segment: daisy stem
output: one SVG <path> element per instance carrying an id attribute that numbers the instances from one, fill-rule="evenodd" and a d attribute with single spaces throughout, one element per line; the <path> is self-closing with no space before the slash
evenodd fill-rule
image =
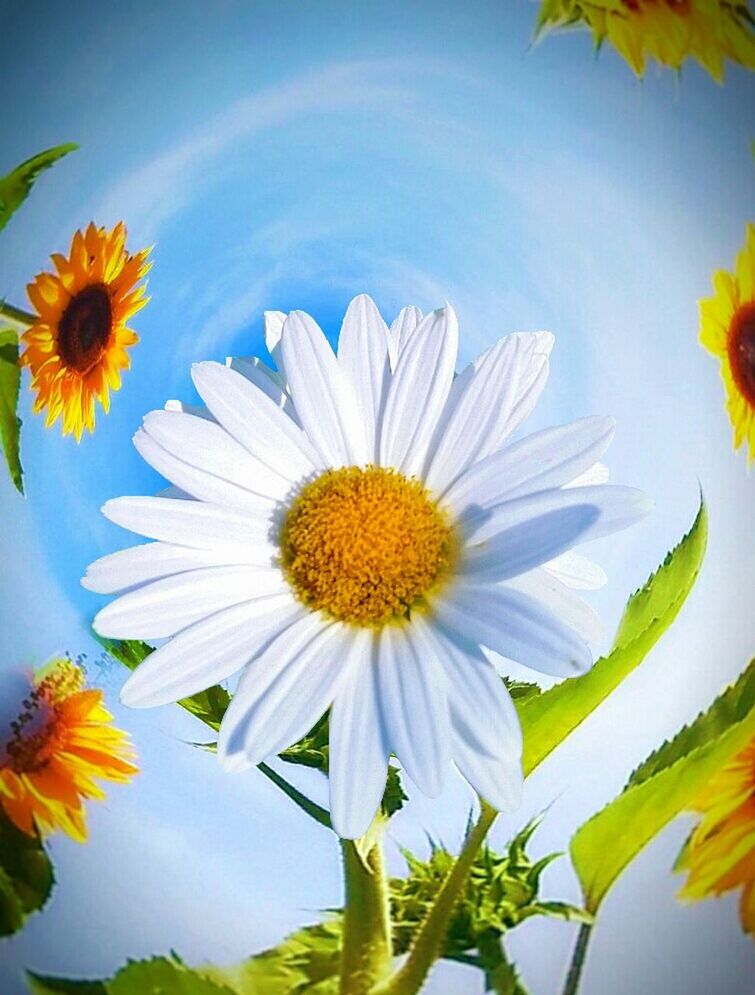
<path id="1" fill-rule="evenodd" d="M 483 801 L 479 818 L 470 831 L 461 852 L 442 885 L 433 906 L 418 932 L 410 952 L 402 967 L 388 980 L 372 989 L 371 995 L 416 995 L 421 989 L 432 966 L 441 955 L 450 918 L 461 892 L 465 885 L 475 859 L 498 813 Z"/>
<path id="2" fill-rule="evenodd" d="M 340 992 L 344 995 L 365 995 L 390 972 L 392 960 L 390 914 L 388 892 L 381 842 L 374 843 L 366 856 L 360 853 L 355 842 L 350 840 L 341 840 L 345 885 L 345 902 L 341 961 Z"/>
<path id="3" fill-rule="evenodd" d="M 578 989 L 585 960 L 589 941 L 592 934 L 592 924 L 583 923 L 580 928 L 563 990 L 563 995 L 576 995 Z"/>
<path id="4" fill-rule="evenodd" d="M 5 317 L 16 323 L 30 327 L 34 324 L 36 320 L 35 316 L 2 300 L 0 303 L 0 315 Z"/>

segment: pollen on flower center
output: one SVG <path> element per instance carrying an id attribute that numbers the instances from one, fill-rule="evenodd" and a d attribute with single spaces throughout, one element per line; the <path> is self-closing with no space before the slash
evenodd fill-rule
<path id="1" fill-rule="evenodd" d="M 60 319 L 58 333 L 59 337 L 58 342 L 61 356 L 66 364 L 81 373 L 86 372 L 100 357 L 107 344 L 112 327 L 112 307 L 109 293 L 105 285 L 91 285 L 78 292 L 67 305 Z"/>
<path id="2" fill-rule="evenodd" d="M 371 466 L 330 469 L 302 488 L 287 513 L 279 536 L 284 571 L 300 599 L 313 610 L 322 610 L 340 620 L 365 626 L 403 619 L 447 573 L 452 560 L 454 541 L 452 526 L 420 482 L 388 469 Z"/>
<path id="3" fill-rule="evenodd" d="M 58 717 L 57 706 L 62 699 L 80 690 L 83 684 L 83 676 L 80 670 L 67 663 L 61 662 L 52 671 L 31 687 L 22 702 L 22 709 L 10 724 L 11 736 L 2 749 L 7 766 L 18 773 L 24 773 L 41 769 L 48 760 L 54 741 Z"/>

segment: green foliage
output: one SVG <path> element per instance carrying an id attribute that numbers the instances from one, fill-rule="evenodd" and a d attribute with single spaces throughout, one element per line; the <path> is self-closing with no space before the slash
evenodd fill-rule
<path id="1" fill-rule="evenodd" d="M 522 701 L 515 698 L 524 734 L 524 772 L 528 775 L 637 667 L 676 618 L 698 576 L 706 550 L 708 527 L 706 505 L 701 501 L 700 508 L 691 529 L 642 588 L 629 599 L 610 653 L 596 662 L 592 669 L 583 676 L 565 681 L 540 694 L 528 694 Z"/>
<path id="2" fill-rule="evenodd" d="M 11 328 L 0 328 L 0 437 L 5 458 L 11 478 L 18 491 L 23 494 L 23 472 L 20 459 L 20 437 L 21 421 L 17 415 L 20 381 L 20 370 L 18 365 L 19 349 L 17 333 Z"/>
<path id="3" fill-rule="evenodd" d="M 49 168 L 58 160 L 79 147 L 75 144 L 67 143 L 44 151 L 27 160 L 0 179 L 0 231 L 6 226 L 11 217 L 29 194 L 34 183 L 40 173 Z"/>
<path id="4" fill-rule="evenodd" d="M 654 753 L 633 774 L 623 792 L 613 801 L 578 830 L 571 842 L 572 859 L 583 889 L 587 908 L 594 913 L 621 872 L 652 838 L 678 813 L 689 807 L 711 777 L 748 743 L 755 733 L 755 659 L 736 682 L 690 725 L 683 728 L 677 736 Z"/>
<path id="5" fill-rule="evenodd" d="M 489 950 L 492 937 L 500 937 L 527 919 L 537 915 L 580 921 L 591 919 L 581 910 L 562 902 L 544 901 L 539 898 L 540 877 L 545 867 L 560 855 L 553 854 L 536 861 L 528 856 L 526 847 L 538 823 L 532 821 L 511 841 L 505 854 L 499 855 L 487 846 L 477 855 L 463 892 L 450 918 L 443 953 L 443 957 L 483 966 L 479 943 Z M 433 847 L 429 860 L 423 861 L 404 850 L 409 873 L 407 877 L 390 879 L 392 917 L 394 932 L 394 950 L 398 955 L 407 951 L 432 905 L 456 858 L 443 847 Z M 478 956 L 470 960 L 469 954 L 475 950 Z"/>
<path id="6" fill-rule="evenodd" d="M 0 936 L 10 935 L 21 929 L 27 917 L 43 907 L 51 893 L 54 882 L 54 875 L 52 866 L 39 837 L 27 835 L 19 830 L 5 817 L 0 814 Z"/>
<path id="7" fill-rule="evenodd" d="M 27 972 L 32 995 L 163 995 L 305 995 L 337 995 L 341 929 L 339 919 L 298 930 L 277 946 L 230 967 L 204 965 L 190 969 L 175 955 L 128 962 L 113 978 L 100 981 L 82 981 L 42 976 Z"/>

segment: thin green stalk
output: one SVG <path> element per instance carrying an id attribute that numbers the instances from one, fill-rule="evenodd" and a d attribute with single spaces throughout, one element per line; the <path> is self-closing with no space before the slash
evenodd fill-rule
<path id="1" fill-rule="evenodd" d="M 263 762 L 258 765 L 258 769 L 290 798 L 299 808 L 316 821 L 327 828 L 332 828 L 329 813 L 323 808 L 314 802 L 292 785 L 272 768 Z"/>
<path id="2" fill-rule="evenodd" d="M 35 316 L 28 312 L 12 305 L 4 301 L 0 303 L 0 315 L 4 316 L 12 321 L 29 327 L 34 324 L 36 320 Z"/>
<path id="3" fill-rule="evenodd" d="M 589 941 L 592 934 L 592 925 L 586 923 L 581 925 L 577 938 L 562 995 L 576 995 L 579 987 L 581 976 L 585 961 Z"/>
<path id="4" fill-rule="evenodd" d="M 343 923 L 343 941 L 341 957 L 340 995 L 365 995 L 391 971 L 392 959 L 391 932 L 389 898 L 381 842 L 376 842 L 365 857 L 359 853 L 356 842 L 349 840 L 341 840 L 345 885 L 345 905 Z"/>
<path id="5" fill-rule="evenodd" d="M 402 967 L 390 978 L 373 988 L 371 995 L 416 995 L 420 990 L 431 968 L 441 954 L 450 917 L 467 880 L 475 859 L 498 813 L 483 801 L 480 816 L 470 832 L 460 854 L 441 887 L 431 910 L 419 930 L 409 954 Z"/>

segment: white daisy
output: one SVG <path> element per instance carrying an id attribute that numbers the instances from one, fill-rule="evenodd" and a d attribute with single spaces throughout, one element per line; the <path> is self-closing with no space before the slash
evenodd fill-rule
<path id="1" fill-rule="evenodd" d="M 457 319 L 450 305 L 423 317 L 417 308 L 405 308 L 389 330 L 370 298 L 360 295 L 347 308 L 336 356 L 313 318 L 302 312 L 266 312 L 266 336 L 278 373 L 256 359 L 198 363 L 191 372 L 206 409 L 171 404 L 147 415 L 134 440 L 140 454 L 172 484 L 171 496 L 125 497 L 107 502 L 102 511 L 111 521 L 155 541 L 106 556 L 91 565 L 82 583 L 100 593 L 125 592 L 98 613 L 93 626 L 103 636 L 165 641 L 131 675 L 120 694 L 125 705 L 144 707 L 173 702 L 244 670 L 220 731 L 218 754 L 228 769 L 246 769 L 294 744 L 330 709 L 330 800 L 333 825 L 341 837 L 356 838 L 366 831 L 380 803 L 392 754 L 420 790 L 437 796 L 452 761 L 475 790 L 497 809 L 516 807 L 521 789 L 521 733 L 512 700 L 491 661 L 502 656 L 545 674 L 566 678 L 589 669 L 599 624 L 594 613 L 571 589 L 600 586 L 602 571 L 570 548 L 632 524 L 649 510 L 648 498 L 636 490 L 607 484 L 599 461 L 614 434 L 610 418 L 588 418 L 510 443 L 509 438 L 533 407 L 545 383 L 553 337 L 545 332 L 504 337 L 456 377 Z"/>

